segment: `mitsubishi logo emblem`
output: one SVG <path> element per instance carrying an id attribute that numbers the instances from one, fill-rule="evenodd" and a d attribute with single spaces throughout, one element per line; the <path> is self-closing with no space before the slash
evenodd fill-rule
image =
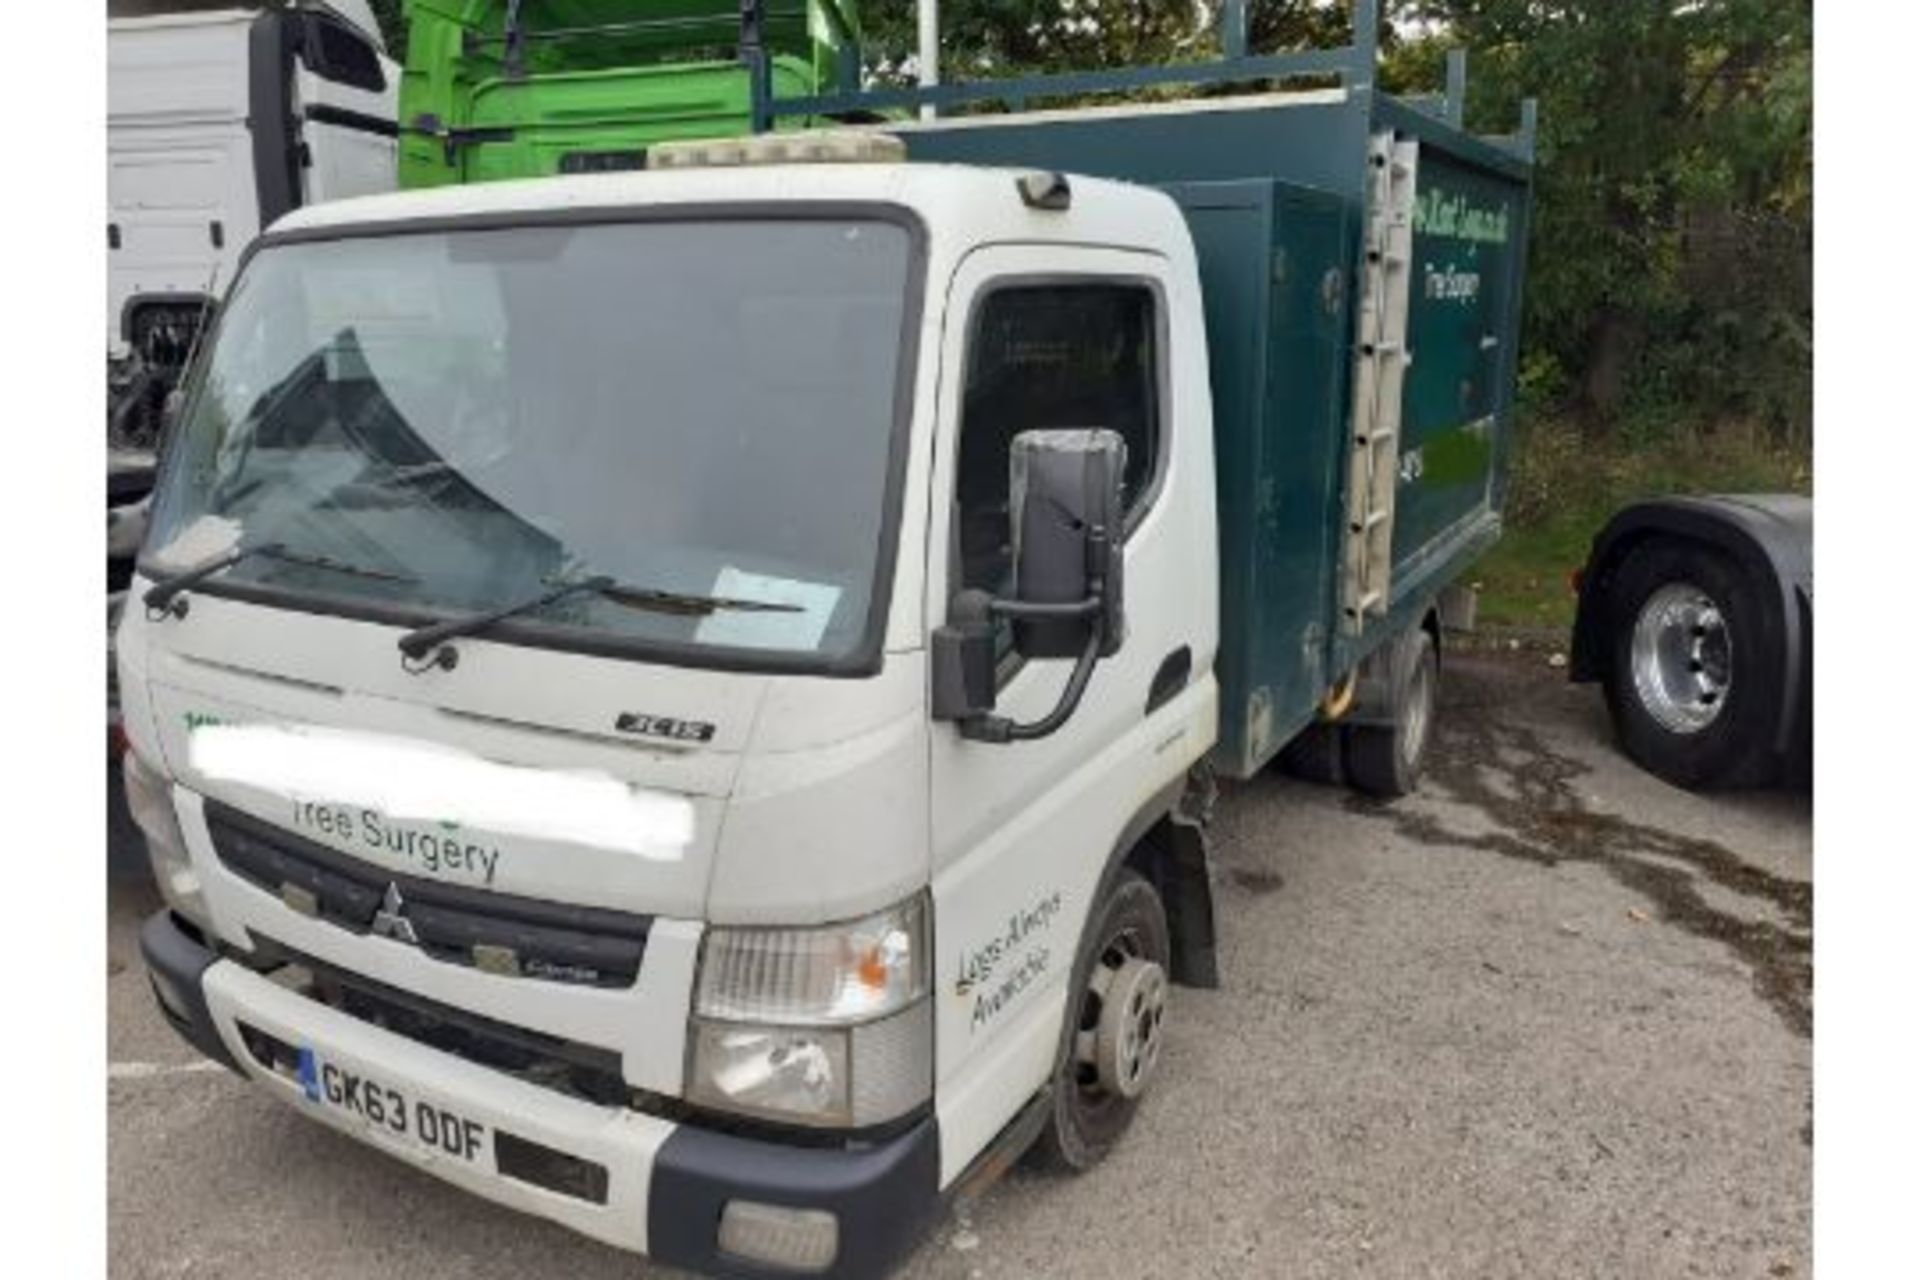
<path id="1" fill-rule="evenodd" d="M 405 904 L 396 883 L 390 882 L 380 907 L 375 914 L 370 928 L 373 935 L 412 945 L 419 946 L 419 939 L 410 920 L 405 915 Z"/>

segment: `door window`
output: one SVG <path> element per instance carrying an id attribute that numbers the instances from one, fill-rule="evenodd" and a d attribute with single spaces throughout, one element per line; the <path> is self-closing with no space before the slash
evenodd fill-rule
<path id="1" fill-rule="evenodd" d="M 321 79 L 370 92 L 382 92 L 386 87 L 386 79 L 377 50 L 365 37 L 346 24 L 327 15 L 308 11 L 304 16 L 299 56 L 306 68 Z"/>
<path id="2" fill-rule="evenodd" d="M 1161 425 L 1156 291 L 1142 283 L 1081 281 L 1006 285 L 993 288 L 976 307 L 962 395 L 956 498 L 961 585 L 1005 596 L 1011 588 L 1012 554 L 1009 506 L 1009 458 L 1013 439 L 1024 430 L 1106 427 L 1119 433 L 1128 447 L 1123 491 L 1129 522 L 1153 489 L 1159 465 Z"/>

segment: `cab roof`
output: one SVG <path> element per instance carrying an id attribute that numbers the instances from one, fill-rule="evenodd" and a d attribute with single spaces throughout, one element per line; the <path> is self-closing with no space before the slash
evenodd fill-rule
<path id="1" fill-rule="evenodd" d="M 1172 199 L 1153 188 L 1070 175 L 1071 201 L 1065 210 L 1033 209 L 1023 201 L 1017 182 L 1033 171 L 907 162 L 759 165 L 559 176 L 384 194 L 330 202 L 297 210 L 276 221 L 268 235 L 352 234 L 357 228 L 413 223 L 425 225 L 476 218 L 492 221 L 521 214 L 544 219 L 573 212 L 590 221 L 593 214 L 658 210 L 679 206 L 722 207 L 777 214 L 779 205 L 892 205 L 916 213 L 932 241 L 952 249 L 965 244 L 1012 240 L 1090 243 L 1163 251 L 1186 240 L 1183 219 Z"/>

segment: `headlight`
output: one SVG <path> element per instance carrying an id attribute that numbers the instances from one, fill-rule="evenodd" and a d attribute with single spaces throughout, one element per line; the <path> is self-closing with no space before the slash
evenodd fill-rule
<path id="1" fill-rule="evenodd" d="M 931 1093 L 932 1048 L 926 899 L 918 896 L 894 908 L 857 921 L 817 928 L 714 928 L 704 938 L 690 1038 L 688 1098 L 696 1103 L 793 1123 L 827 1126 L 866 1126 L 897 1118 Z"/>
<path id="2" fill-rule="evenodd" d="M 131 749 L 122 756 L 123 777 L 130 815 L 144 835 L 153 874 L 163 898 L 174 911 L 204 929 L 209 926 L 209 916 L 177 816 L 170 781 L 146 763 Z"/>

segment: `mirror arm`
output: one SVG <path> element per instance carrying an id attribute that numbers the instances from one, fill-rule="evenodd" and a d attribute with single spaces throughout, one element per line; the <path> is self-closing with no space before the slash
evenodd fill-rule
<path id="1" fill-rule="evenodd" d="M 1099 658 L 1104 636 L 1104 625 L 1097 623 L 1090 628 L 1088 641 L 1078 658 L 1058 704 L 1042 719 L 1026 724 L 1017 723 L 1004 717 L 988 715 L 970 717 L 960 722 L 958 727 L 962 737 L 974 741 L 996 743 L 1033 740 L 1050 735 L 1064 725 L 1077 708 Z M 1096 596 L 1092 603 L 1098 608 L 1100 601 Z"/>
<path id="2" fill-rule="evenodd" d="M 992 615 L 1010 619 L 1030 620 L 1091 619 L 1087 641 L 1077 659 L 1058 704 L 1042 719 L 1024 725 L 1003 717 L 982 714 L 966 718 L 958 725 L 962 737 L 975 741 L 1001 743 L 1032 740 L 1048 736 L 1063 726 L 1076 710 L 1104 648 L 1107 635 L 1107 538 L 1105 529 L 1097 524 L 1089 531 L 1088 548 L 1089 596 L 1077 602 L 1044 603 L 994 598 L 985 606 Z"/>

